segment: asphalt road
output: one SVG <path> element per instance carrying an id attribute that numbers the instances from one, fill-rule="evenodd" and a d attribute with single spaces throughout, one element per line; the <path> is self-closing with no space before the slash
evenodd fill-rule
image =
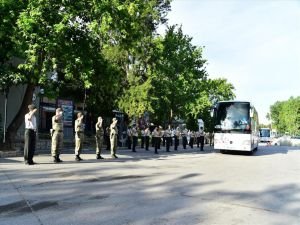
<path id="1" fill-rule="evenodd" d="M 94 152 L 87 151 L 82 155 L 84 161 L 75 163 L 73 154 L 64 154 L 60 157 L 65 161 L 60 164 L 52 164 L 50 155 L 45 154 L 37 155 L 34 159 L 38 164 L 32 166 L 24 165 L 21 157 L 0 158 L 0 225 L 63 225 L 95 224 L 114 225 L 125 224 L 174 225 L 194 224 L 213 225 L 280 225 L 284 224 L 293 225 L 300 224 L 300 148 L 277 146 L 260 146 L 258 151 L 254 155 L 236 154 L 221 154 L 207 147 L 204 153 L 193 149 L 183 150 L 167 153 L 162 149 L 159 156 L 138 148 L 136 154 L 126 150 L 119 150 L 119 159 L 110 159 L 107 151 L 104 156 L 108 159 L 96 161 Z"/>

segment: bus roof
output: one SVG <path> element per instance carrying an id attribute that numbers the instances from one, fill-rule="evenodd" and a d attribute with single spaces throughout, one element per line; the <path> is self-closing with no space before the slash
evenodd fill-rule
<path id="1" fill-rule="evenodd" d="M 229 100 L 225 101 L 220 101 L 216 103 L 225 103 L 229 102 L 242 103 L 250 103 L 250 104 L 252 103 L 248 101 L 244 101 L 232 100 Z"/>

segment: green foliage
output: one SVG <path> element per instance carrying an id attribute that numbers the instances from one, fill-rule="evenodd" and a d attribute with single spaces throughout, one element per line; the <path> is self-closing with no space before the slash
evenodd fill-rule
<path id="1" fill-rule="evenodd" d="M 113 108 L 122 89 L 126 87 L 126 70 L 129 54 L 135 54 L 136 49 L 142 47 L 144 38 L 152 36 L 159 23 L 164 22 L 167 12 L 170 8 L 170 0 L 152 0 L 96 1 L 91 0 L 81 1 L 74 1 L 56 0 L 52 1 L 42 0 L 18 1 L 18 5 L 14 0 L 2 0 L 1 13 L 4 17 L 0 32 L 1 44 L 1 53 L 6 50 L 3 63 L 7 63 L 13 56 L 21 56 L 23 60 L 19 66 L 18 74 L 20 79 L 27 83 L 43 86 L 47 96 L 56 97 L 60 95 L 68 95 L 66 89 L 76 93 L 82 93 L 82 89 L 89 89 L 91 93 L 98 92 L 94 95 L 90 95 L 89 103 L 98 102 L 103 104 L 110 104 Z M 10 74 L 15 68 L 11 67 L 0 74 Z M 13 77 L 7 76 L 9 81 L 16 79 L 16 72 Z M 52 75 L 57 72 L 57 77 Z M 12 48 L 18 51 L 12 52 Z M 106 103 L 103 99 L 108 100 Z"/>
<path id="2" fill-rule="evenodd" d="M 272 127 L 276 129 L 277 129 L 278 132 L 283 133 L 287 132 L 293 135 L 299 135 L 300 133 L 300 97 L 292 97 L 286 101 L 278 101 L 271 106 L 270 109 L 270 115 L 272 123 Z"/>
<path id="3" fill-rule="evenodd" d="M 202 48 L 192 45 L 192 38 L 182 33 L 181 27 L 174 26 L 168 27 L 164 36 L 158 36 L 155 31 L 159 24 L 165 22 L 167 13 L 170 9 L 170 0 L 105 0 L 101 1 L 87 0 L 83 1 L 45 0 L 16 1 L 10 0 L 2 0 L 1 11 L 1 18 L 5 22 L 0 25 L 1 54 L 5 56 L 1 61 L 0 80 L 1 89 L 5 89 L 14 84 L 20 82 L 43 86 L 46 97 L 66 97 L 82 103 L 85 98 L 88 110 L 98 114 L 107 115 L 114 109 L 118 108 L 126 113 L 131 117 L 138 117 L 147 111 L 151 113 L 152 120 L 162 124 L 172 122 L 174 118 L 187 119 L 188 124 L 194 128 L 196 119 L 200 117 L 209 120 L 208 110 L 216 100 L 230 99 L 234 97 L 233 86 L 223 79 L 211 80 L 205 70 L 206 61 L 202 56 Z M 10 62 L 12 56 L 17 56 L 19 64 L 18 68 Z"/>
<path id="4" fill-rule="evenodd" d="M 135 57 L 131 61 L 130 67 L 128 71 L 128 87 L 125 91 L 123 96 L 119 102 L 119 107 L 131 116 L 138 116 L 147 111 L 152 113 L 151 118 L 153 122 L 165 125 L 173 122 L 175 118 L 182 118 L 186 119 L 188 128 L 193 129 L 197 126 L 197 119 L 201 117 L 205 119 L 210 120 L 208 111 L 214 102 L 219 100 L 230 99 L 234 97 L 233 90 L 233 86 L 223 79 L 218 79 L 214 80 L 208 79 L 208 75 L 205 70 L 205 65 L 206 61 L 202 57 L 202 48 L 192 45 L 190 37 L 183 34 L 181 27 L 173 26 L 167 28 L 165 36 L 160 36 L 146 41 L 145 49 L 139 58 Z"/>
<path id="5" fill-rule="evenodd" d="M 9 87 L 18 83 L 22 82 L 22 76 L 18 72 L 13 64 L 17 59 L 16 57 L 20 56 L 19 47 L 15 44 L 17 40 L 15 35 L 17 27 L 16 22 L 20 13 L 27 5 L 27 1 L 17 0 L 1 0 L 0 5 L 0 56 L 0 91 L 4 91 L 4 90 L 8 91 Z"/>

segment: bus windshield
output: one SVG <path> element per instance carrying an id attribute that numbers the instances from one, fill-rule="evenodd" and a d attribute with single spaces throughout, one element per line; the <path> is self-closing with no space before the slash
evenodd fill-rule
<path id="1" fill-rule="evenodd" d="M 264 129 L 260 129 L 260 137 L 270 137 L 270 129 L 264 128 L 266 129 L 262 128 Z"/>
<path id="2" fill-rule="evenodd" d="M 215 128 L 218 130 L 250 130 L 250 120 L 249 116 L 250 104 L 247 102 L 219 102 L 216 109 L 216 124 Z"/>

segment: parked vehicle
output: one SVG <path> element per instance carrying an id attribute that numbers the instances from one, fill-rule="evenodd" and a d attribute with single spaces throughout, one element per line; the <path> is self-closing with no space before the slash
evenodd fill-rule
<path id="1" fill-rule="evenodd" d="M 277 138 L 276 138 L 272 141 L 272 145 L 285 146 L 300 146 L 300 136 L 292 136 L 284 135 L 284 136 Z"/>

